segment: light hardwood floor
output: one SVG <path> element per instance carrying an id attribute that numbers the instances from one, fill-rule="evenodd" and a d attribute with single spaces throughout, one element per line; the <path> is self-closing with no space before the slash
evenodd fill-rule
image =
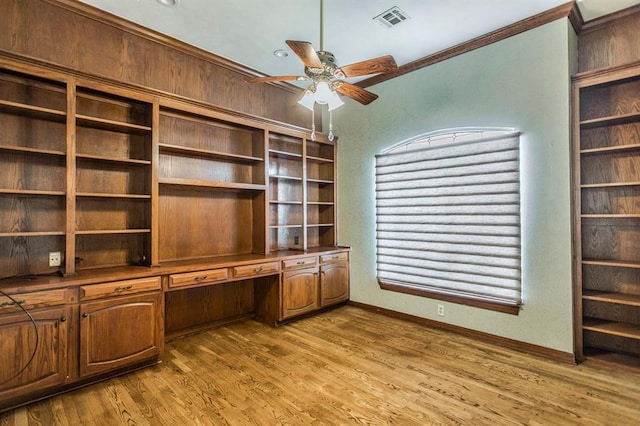
<path id="1" fill-rule="evenodd" d="M 0 415 L 0 425 L 268 425 L 383 424 L 406 425 L 457 424 L 474 425 L 638 425 L 640 420 L 640 374 L 586 364 L 576 366 L 558 363 L 401 320 L 390 318 L 351 306 L 345 306 L 330 312 L 277 328 L 250 321 L 211 331 L 167 344 L 162 364 Z"/>

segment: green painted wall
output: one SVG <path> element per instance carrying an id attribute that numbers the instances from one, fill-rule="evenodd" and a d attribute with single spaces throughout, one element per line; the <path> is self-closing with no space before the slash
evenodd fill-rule
<path id="1" fill-rule="evenodd" d="M 334 113 L 334 126 L 339 137 L 338 190 L 339 210 L 338 243 L 352 247 L 352 300 L 567 352 L 573 352 L 573 324 L 570 189 L 570 74 L 575 66 L 575 37 L 565 18 L 533 30 L 369 88 L 381 97 L 367 107 L 349 101 Z M 374 156 L 386 147 L 413 136 L 440 129 L 470 126 L 514 127 L 521 132 L 522 231 L 524 307 L 518 316 L 509 315 L 445 302 L 445 318 L 436 316 L 436 300 L 379 290 L 375 276 Z"/>

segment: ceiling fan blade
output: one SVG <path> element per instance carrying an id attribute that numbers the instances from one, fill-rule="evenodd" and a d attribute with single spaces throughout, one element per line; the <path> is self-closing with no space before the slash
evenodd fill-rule
<path id="1" fill-rule="evenodd" d="M 249 83 L 270 82 L 287 81 L 295 80 L 299 81 L 308 80 L 308 77 L 300 76 L 269 76 L 265 77 L 249 77 L 244 80 Z"/>
<path id="2" fill-rule="evenodd" d="M 345 77 L 356 77 L 371 74 L 388 72 L 397 70 L 398 67 L 393 57 L 389 55 L 380 57 L 344 66 L 338 69 L 343 73 Z"/>
<path id="3" fill-rule="evenodd" d="M 355 85 L 346 82 L 342 82 L 342 84 L 335 88 L 336 91 L 355 100 L 363 105 L 367 105 L 377 99 L 379 96 Z"/>
<path id="4" fill-rule="evenodd" d="M 322 69 L 323 66 L 316 52 L 311 43 L 307 42 L 301 41 L 286 40 L 286 43 L 307 67 L 312 68 L 318 68 Z"/>

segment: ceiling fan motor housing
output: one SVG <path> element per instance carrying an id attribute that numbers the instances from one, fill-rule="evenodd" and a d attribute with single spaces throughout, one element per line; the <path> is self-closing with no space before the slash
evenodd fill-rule
<path id="1" fill-rule="evenodd" d="M 335 72 L 338 68 L 335 62 L 335 57 L 333 53 L 326 51 L 316 51 L 318 57 L 323 66 L 323 69 L 310 67 L 305 67 L 305 74 L 313 79 L 317 79 L 320 77 L 324 77 L 328 80 L 335 76 Z"/>

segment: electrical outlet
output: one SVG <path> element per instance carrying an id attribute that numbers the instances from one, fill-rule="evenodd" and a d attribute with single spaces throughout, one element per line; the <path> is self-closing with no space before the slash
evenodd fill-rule
<path id="1" fill-rule="evenodd" d="M 297 245 L 295 246 L 299 245 L 299 236 L 294 236 L 294 245 Z"/>
<path id="2" fill-rule="evenodd" d="M 52 267 L 56 267 L 61 265 L 61 252 L 49 252 L 49 266 Z"/>
<path id="3" fill-rule="evenodd" d="M 440 316 L 444 316 L 445 314 L 444 305 L 442 304 L 437 304 L 437 315 Z"/>

